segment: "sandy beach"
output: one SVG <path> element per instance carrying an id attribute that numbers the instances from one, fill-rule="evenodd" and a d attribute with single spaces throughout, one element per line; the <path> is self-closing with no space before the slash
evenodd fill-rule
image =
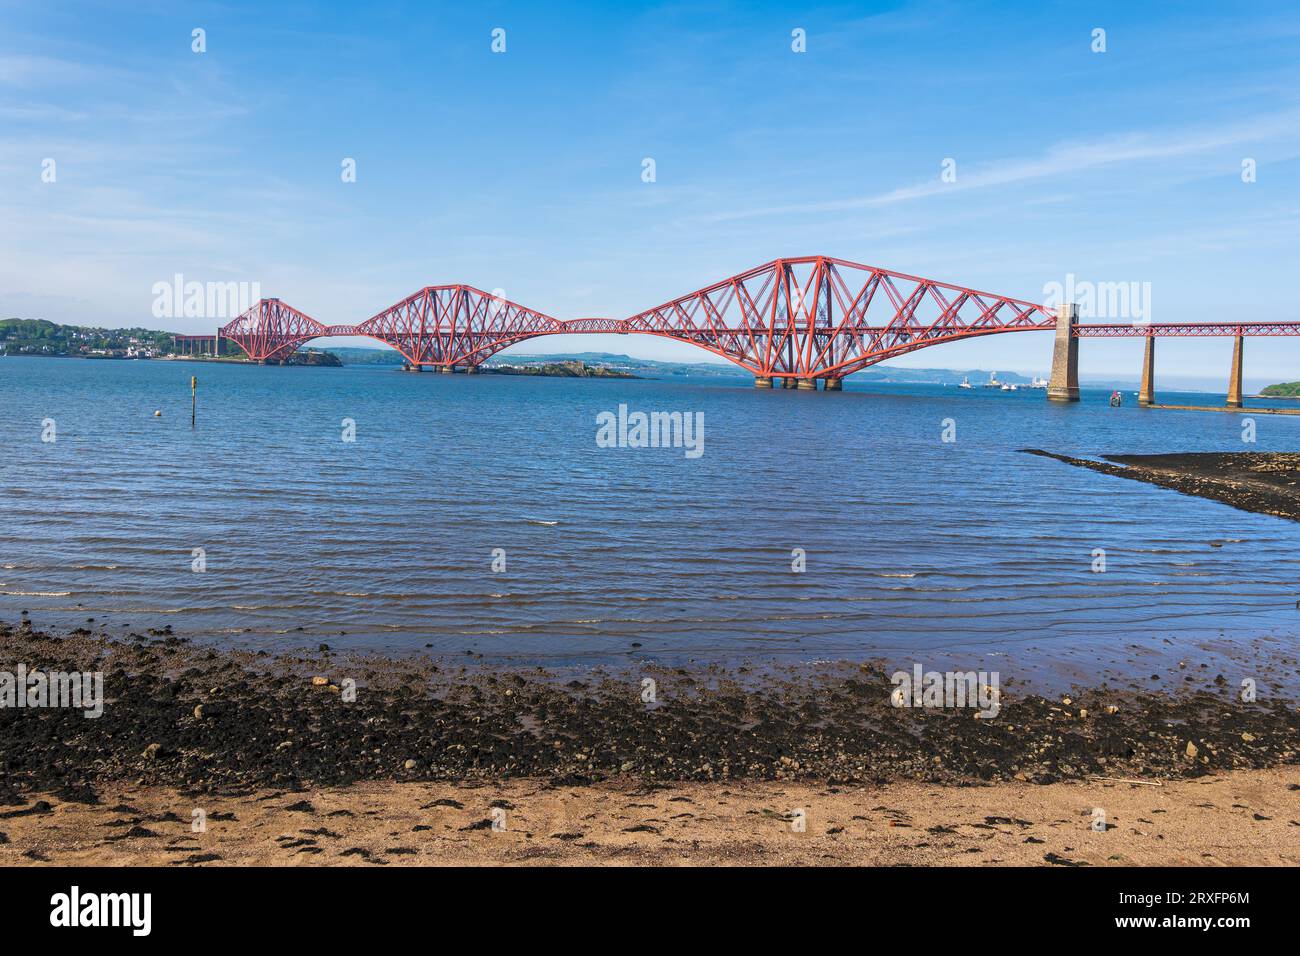
<path id="1" fill-rule="evenodd" d="M 44 798 L 0 813 L 0 865 L 235 865 L 790 865 L 1297 866 L 1300 857 L 1300 767 L 1214 775 L 1155 786 L 1098 781 L 958 787 L 910 783 L 840 787 L 797 782 L 739 781 L 728 784 L 675 783 L 659 786 L 624 779 L 576 787 L 529 779 L 471 786 L 418 783 L 365 783 L 343 788 L 256 792 L 238 798 L 188 795 L 163 786 L 107 786 L 94 806 Z"/>

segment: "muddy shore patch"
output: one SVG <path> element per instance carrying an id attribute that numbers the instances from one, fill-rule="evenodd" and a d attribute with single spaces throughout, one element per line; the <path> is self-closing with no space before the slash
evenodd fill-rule
<path id="1" fill-rule="evenodd" d="M 71 708 L 0 709 L 0 804 L 18 805 L 22 793 L 46 792 L 92 804 L 109 782 L 170 786 L 184 793 L 227 793 L 346 785 L 361 781 L 494 781 L 529 778 L 574 785 L 622 779 L 645 781 L 813 780 L 831 784 L 873 784 L 903 780 L 959 784 L 1016 781 L 1041 784 L 1094 777 L 1177 779 L 1221 771 L 1289 765 L 1300 761 L 1300 712 L 1294 700 L 1270 696 L 1264 681 L 1256 701 L 1243 701 L 1238 678 L 1191 662 L 1174 692 L 1100 686 L 1052 697 L 1018 693 L 1004 684 L 998 716 L 980 720 L 972 708 L 899 708 L 892 705 L 890 677 L 878 663 L 849 664 L 826 670 L 797 670 L 756 681 L 722 667 L 666 668 L 648 664 L 617 673 L 595 668 L 581 679 L 560 680 L 542 668 L 519 669 L 333 654 L 271 656 L 265 652 L 218 651 L 165 635 L 117 640 L 87 633 L 51 634 L 0 625 L 0 670 L 101 671 L 104 677 L 104 714 L 92 719 Z M 644 700 L 645 678 L 656 681 L 655 700 Z"/>

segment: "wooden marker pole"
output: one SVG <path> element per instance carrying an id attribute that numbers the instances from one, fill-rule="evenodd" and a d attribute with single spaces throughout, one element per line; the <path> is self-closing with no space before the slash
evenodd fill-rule
<path id="1" fill-rule="evenodd" d="M 196 398 L 197 378 L 193 375 L 191 379 L 192 405 L 191 425 L 192 429 L 196 427 Z"/>

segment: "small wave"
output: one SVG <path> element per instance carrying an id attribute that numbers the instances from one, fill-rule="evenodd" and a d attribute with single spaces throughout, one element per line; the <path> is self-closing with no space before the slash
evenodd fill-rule
<path id="1" fill-rule="evenodd" d="M 141 607 L 123 606 L 122 607 L 102 608 L 104 614 L 113 613 L 120 615 L 139 614 L 174 614 L 207 613 L 213 609 L 209 607 L 161 607 L 145 606 Z"/>
<path id="2" fill-rule="evenodd" d="M 917 573 L 882 573 L 876 576 L 886 578 L 914 578 Z"/>
<path id="3" fill-rule="evenodd" d="M 68 591 L 53 592 L 35 591 L 0 591 L 1 594 L 12 596 L 56 597 L 64 597 L 71 596 L 72 592 Z"/>
<path id="4" fill-rule="evenodd" d="M 552 521 L 537 519 L 527 519 L 525 523 L 546 526 L 554 526 L 560 523 L 557 521 Z"/>

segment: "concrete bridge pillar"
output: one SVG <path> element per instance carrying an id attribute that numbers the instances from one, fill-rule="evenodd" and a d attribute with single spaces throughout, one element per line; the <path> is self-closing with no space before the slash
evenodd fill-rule
<path id="1" fill-rule="evenodd" d="M 408 364 L 404 366 L 404 370 L 417 373 L 422 372 L 422 365 L 418 364 Z"/>
<path id="2" fill-rule="evenodd" d="M 769 376 L 756 375 L 754 379 L 754 388 L 771 388 L 773 384 L 772 378 Z"/>
<path id="3" fill-rule="evenodd" d="M 1242 374 L 1243 342 L 1243 335 L 1237 335 L 1234 339 L 1233 355 L 1229 380 L 1227 402 L 1228 407 L 1239 408 L 1243 406 Z"/>
<path id="4" fill-rule="evenodd" d="M 464 370 L 465 374 L 478 374 L 479 370 L 477 365 L 467 365 Z"/>
<path id="5" fill-rule="evenodd" d="M 1052 369 L 1046 397 L 1051 401 L 1076 402 L 1080 400 L 1078 382 L 1078 340 L 1073 334 L 1077 319 L 1077 305 L 1073 303 L 1062 303 L 1058 310 Z"/>
<path id="6" fill-rule="evenodd" d="M 1155 335 L 1149 335 L 1145 338 L 1144 355 L 1138 403 L 1147 406 L 1154 404 L 1154 376 L 1155 372 L 1154 349 Z"/>
<path id="7" fill-rule="evenodd" d="M 797 382 L 795 378 L 791 377 L 783 377 L 781 380 L 781 388 L 790 389 L 796 388 Z"/>
<path id="8" fill-rule="evenodd" d="M 438 365 L 437 368 L 438 372 L 442 374 L 450 374 L 454 373 L 454 366 L 448 365 Z"/>
<path id="9" fill-rule="evenodd" d="M 842 378 L 827 378 L 823 380 L 824 382 L 824 391 L 839 391 L 843 390 L 843 382 Z"/>
<path id="10" fill-rule="evenodd" d="M 797 388 L 801 390 L 817 390 L 817 378 L 799 378 L 797 381 Z"/>

